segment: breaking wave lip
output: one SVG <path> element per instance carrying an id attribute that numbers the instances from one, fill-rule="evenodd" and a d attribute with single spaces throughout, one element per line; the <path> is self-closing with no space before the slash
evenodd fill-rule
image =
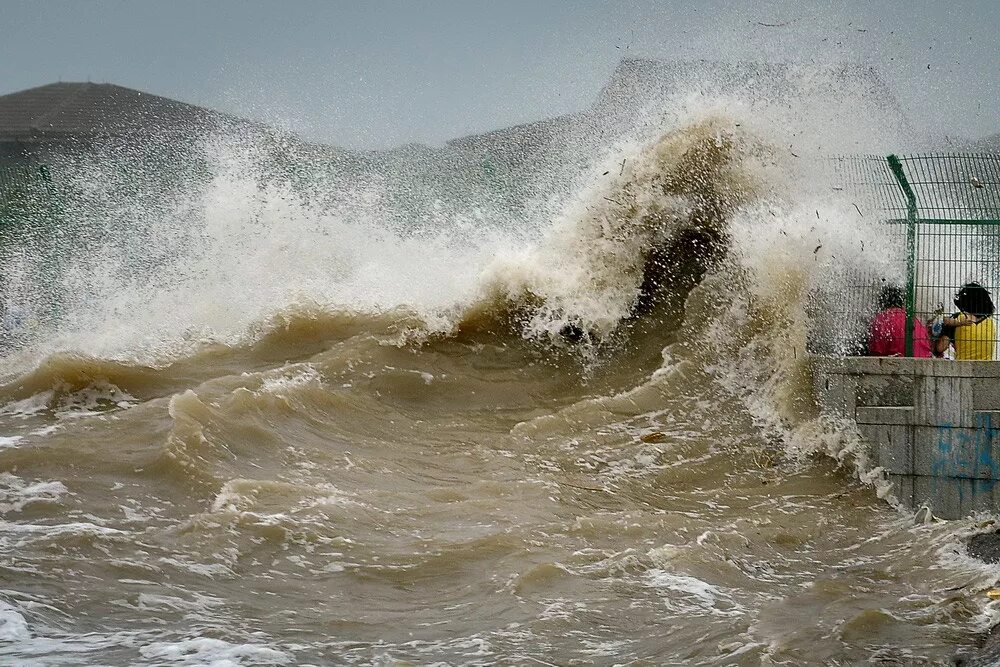
<path id="1" fill-rule="evenodd" d="M 288 512 L 330 505 L 342 506 L 349 505 L 359 506 L 363 504 L 341 491 L 331 484 L 314 485 L 308 486 L 283 482 L 247 479 L 231 479 L 225 483 L 212 502 L 211 513 L 234 513 L 249 512 L 266 513 L 268 505 L 272 505 L 275 513 Z"/>
<path id="2" fill-rule="evenodd" d="M 7 399 L 8 404 L 20 402 L 21 406 L 15 409 L 21 412 L 31 412 L 31 399 L 52 391 L 49 402 L 56 401 L 61 397 L 101 385 L 109 388 L 123 386 L 131 387 L 140 395 L 146 387 L 160 383 L 162 379 L 156 369 L 125 362 L 105 360 L 72 353 L 63 352 L 54 354 L 43 359 L 39 365 L 0 387 L 0 396 Z"/>
<path id="3" fill-rule="evenodd" d="M 30 641 L 32 637 L 27 621 L 17 608 L 1 600 L 0 601 L 0 640 L 8 643 Z"/>
<path id="4" fill-rule="evenodd" d="M 518 324 L 524 336 L 549 340 L 599 340 L 608 336 L 623 322 L 645 312 L 657 300 L 658 290 L 686 277 L 692 285 L 726 250 L 726 219 L 755 196 L 756 183 L 744 163 L 749 158 L 754 141 L 725 119 L 713 118 L 667 134 L 638 152 L 616 176 L 587 192 L 534 248 L 496 259 L 480 273 L 480 300 L 466 309 L 463 322 L 469 325 L 498 306 L 504 316 Z"/>

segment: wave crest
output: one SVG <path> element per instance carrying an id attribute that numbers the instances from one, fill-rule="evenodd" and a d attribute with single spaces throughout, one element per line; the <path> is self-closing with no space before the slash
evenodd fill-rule
<path id="1" fill-rule="evenodd" d="M 484 292 L 493 299 L 515 304 L 525 336 L 552 339 L 586 336 L 601 339 L 610 334 L 621 322 L 649 309 L 663 287 L 691 287 L 711 264 L 726 252 L 728 218 L 735 210 L 753 200 L 759 189 L 745 161 L 758 146 L 731 122 L 721 118 L 713 118 L 667 134 L 621 162 L 620 171 L 580 199 L 539 245 L 517 254 L 497 259 L 483 273 Z"/>

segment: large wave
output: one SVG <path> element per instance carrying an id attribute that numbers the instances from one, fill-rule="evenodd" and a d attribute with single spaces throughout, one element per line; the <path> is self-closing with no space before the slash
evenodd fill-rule
<path id="1" fill-rule="evenodd" d="M 326 151 L 265 133 L 215 133 L 177 147 L 161 141 L 155 151 L 109 144 L 96 153 L 68 157 L 56 167 L 61 206 L 56 234 L 36 234 L 4 249 L 8 272 L 6 301 L 30 312 L 23 348 L 3 361 L 15 380 L 30 370 L 52 354 L 164 369 L 223 347 L 233 353 L 272 343 L 291 327 L 318 341 L 327 323 L 333 340 L 342 321 L 383 331 L 391 319 L 399 343 L 478 329 L 576 349 L 593 358 L 636 343 L 636 326 L 652 336 L 645 346 L 663 345 L 655 330 L 679 331 L 710 353 L 701 363 L 741 369 L 739 382 L 751 385 L 804 356 L 807 322 L 805 303 L 812 285 L 830 280 L 862 235 L 877 249 L 879 234 L 831 189 L 820 156 L 834 147 L 890 141 L 894 117 L 877 98 L 838 72 L 783 68 L 763 87 L 755 78 L 725 84 L 687 74 L 681 89 L 649 91 L 646 99 L 636 99 L 636 81 L 606 90 L 599 104 L 558 132 L 529 126 L 435 149 L 408 148 L 382 155 Z"/>
<path id="2" fill-rule="evenodd" d="M 265 657 L 321 661 L 333 654 L 368 663 L 372 647 L 415 659 L 594 658 L 720 662 L 816 658 L 860 663 L 919 633 L 922 655 L 941 656 L 991 614 L 978 600 L 993 576 L 952 552 L 958 535 L 974 524 L 918 527 L 893 515 L 829 464 L 801 465 L 802 456 L 822 451 L 866 471 L 857 437 L 815 415 L 805 351 L 817 324 L 815 293 L 836 294 L 854 269 L 887 270 L 886 235 L 832 181 L 824 155 L 895 142 L 881 101 L 843 77 L 787 68 L 761 88 L 746 76 L 724 86 L 691 76 L 675 88 L 649 89 L 647 76 L 612 86 L 587 114 L 433 147 L 364 155 L 301 145 L 286 137 L 219 133 L 176 146 L 131 152 L 113 146 L 57 165 L 60 226 L 50 234 L 42 224 L 8 253 L 7 301 L 21 305 L 36 321 L 2 362 L 0 451 L 9 474 L 0 479 L 0 497 L 11 509 L 0 538 L 18 553 L 18 576 L 33 577 L 31 604 L 0 602 L 18 651 L 34 657 L 67 647 L 105 661 L 120 632 L 153 618 L 140 654 L 220 655 L 273 641 Z M 495 640 L 483 653 L 453 653 L 452 642 L 460 636 Z M 579 652 L 580 630 L 609 637 L 605 653 Z M 90 624 L 101 605 L 130 615 L 109 613 L 116 635 Z M 76 601 L 86 607 L 69 634 L 60 632 Z M 910 573 L 874 589 L 870 573 Z M 655 624 L 672 628 L 668 643 L 646 631 Z M 220 623 L 235 630 L 202 645 Z M 414 617 L 427 644 L 414 650 Z M 62 592 L 68 574 L 80 590 Z"/>

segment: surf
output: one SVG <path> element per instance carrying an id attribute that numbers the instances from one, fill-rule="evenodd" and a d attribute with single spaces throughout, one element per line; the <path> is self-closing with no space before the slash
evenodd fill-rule
<path id="1" fill-rule="evenodd" d="M 989 612 L 971 598 L 943 603 L 939 590 L 985 586 L 990 574 L 949 550 L 969 524 L 917 526 L 879 499 L 857 437 L 820 418 L 811 402 L 806 358 L 812 294 L 840 288 L 840 266 L 862 239 L 876 249 L 880 230 L 831 185 L 821 158 L 829 148 L 890 142 L 894 113 L 840 73 L 781 67 L 765 85 L 749 86 L 746 71 L 717 77 L 683 69 L 672 86 L 652 85 L 653 69 L 642 63 L 627 67 L 586 114 L 546 125 L 551 135 L 530 126 L 430 147 L 358 156 L 273 136 L 208 133 L 171 166 L 108 146 L 101 155 L 69 156 L 62 167 L 67 234 L 46 254 L 31 240 L 9 255 L 9 293 L 35 312 L 38 324 L 0 364 L 2 545 L 17 556 L 16 591 L 4 593 L 2 612 L 16 658 L 65 651 L 102 661 L 220 656 L 287 661 L 496 660 L 542 655 L 554 661 L 628 659 L 716 664 L 738 661 L 869 661 L 883 644 L 904 645 L 920 631 L 928 661 L 947 655 L 958 632 L 966 643 Z"/>

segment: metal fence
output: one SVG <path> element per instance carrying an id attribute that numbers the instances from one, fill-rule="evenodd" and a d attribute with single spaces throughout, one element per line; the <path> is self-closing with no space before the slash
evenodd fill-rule
<path id="1" fill-rule="evenodd" d="M 883 340 L 881 344 L 908 356 L 943 356 L 961 359 L 997 359 L 998 334 L 991 301 L 1000 283 L 1000 155 L 929 154 L 908 156 L 858 156 L 833 159 L 836 188 L 845 192 L 860 212 L 881 220 L 887 256 L 880 270 L 859 270 L 841 280 L 842 292 L 833 300 L 836 316 L 872 324 L 842 340 L 838 348 L 821 351 L 851 354 L 871 354 L 881 325 L 882 338 L 900 336 L 901 340 Z M 883 315 L 894 303 L 906 314 L 905 327 L 898 318 L 894 327 L 887 328 L 890 317 Z"/>

